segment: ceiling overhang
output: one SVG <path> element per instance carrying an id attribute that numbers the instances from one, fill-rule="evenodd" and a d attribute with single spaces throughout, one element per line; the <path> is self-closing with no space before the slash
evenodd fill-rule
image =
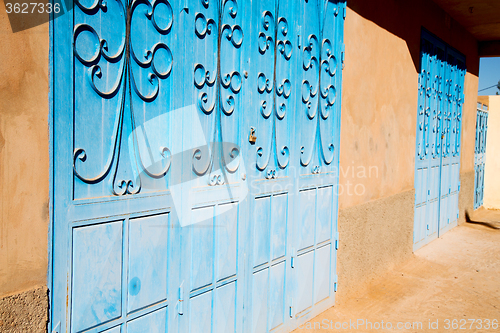
<path id="1" fill-rule="evenodd" d="M 480 56 L 500 56 L 500 0 L 432 0 L 442 8 L 476 38 L 479 42 L 479 52 Z"/>

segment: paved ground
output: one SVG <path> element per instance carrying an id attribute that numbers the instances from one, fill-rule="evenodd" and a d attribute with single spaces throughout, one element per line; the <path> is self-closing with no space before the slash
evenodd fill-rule
<path id="1" fill-rule="evenodd" d="M 500 211 L 477 210 L 470 218 L 471 222 L 455 228 L 443 236 L 417 251 L 408 262 L 370 284 L 368 293 L 359 298 L 354 298 L 328 310 L 294 332 L 500 332 Z M 349 321 L 361 324 L 355 330 Z M 398 324 L 404 329 L 396 329 Z M 392 324 L 393 330 L 387 329 Z"/>

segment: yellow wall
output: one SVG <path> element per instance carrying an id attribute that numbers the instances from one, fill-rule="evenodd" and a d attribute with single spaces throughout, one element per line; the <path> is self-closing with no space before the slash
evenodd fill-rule
<path id="1" fill-rule="evenodd" d="M 463 107 L 462 141 L 461 164 L 460 172 L 465 173 L 474 172 L 474 152 L 475 148 L 476 116 L 477 105 L 478 85 L 478 76 L 467 72 L 465 79 L 465 99 Z"/>
<path id="2" fill-rule="evenodd" d="M 488 123 L 486 149 L 485 179 L 484 190 L 484 207 L 490 209 L 500 209 L 500 129 L 500 96 L 488 96 L 488 102 L 489 106 L 488 113 Z"/>
<path id="3" fill-rule="evenodd" d="M 344 193 L 340 194 L 340 209 L 356 205 L 411 189 L 413 185 L 414 151 L 415 143 L 418 73 L 413 70 L 414 66 L 405 41 L 392 34 L 349 9 L 345 25 L 346 62 L 343 74 L 343 86 L 340 161 L 341 165 L 341 182 Z M 349 184 L 361 184 L 361 187 L 353 188 Z M 366 170 L 367 178 L 363 177 L 362 170 Z M 352 195 L 346 192 L 350 186 Z M 364 195 L 358 195 L 363 188 Z"/>
<path id="4" fill-rule="evenodd" d="M 48 78 L 49 30 L 48 23 L 22 32 L 12 33 L 3 2 L 0 6 L 0 94 L 0 297 L 28 289 L 38 285 L 46 285 L 48 248 L 49 202 L 49 143 L 48 120 Z"/>
<path id="5" fill-rule="evenodd" d="M 422 26 L 467 56 L 467 71 L 465 82 L 465 101 L 463 111 L 463 124 L 461 173 L 473 172 L 474 156 L 475 114 L 477 95 L 479 57 L 477 53 L 477 41 L 439 7 L 429 0 L 405 1 L 380 0 L 375 2 L 359 0 L 349 0 L 345 27 L 346 61 L 343 73 L 340 162 L 340 189 L 339 208 L 343 209 L 410 190 L 414 187 L 414 170 L 416 123 L 418 96 L 418 76 L 420 64 L 420 38 Z"/>

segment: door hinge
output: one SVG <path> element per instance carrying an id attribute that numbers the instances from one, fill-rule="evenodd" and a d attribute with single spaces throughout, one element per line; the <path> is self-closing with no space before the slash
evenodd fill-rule
<path id="1" fill-rule="evenodd" d="M 334 277 L 334 292 L 337 292 L 338 284 L 338 277 L 336 274 Z"/>
<path id="2" fill-rule="evenodd" d="M 343 9 L 343 17 L 345 20 L 347 13 L 347 7 L 345 3 L 344 2 Z"/>
<path id="3" fill-rule="evenodd" d="M 338 250 L 339 248 L 339 232 L 336 232 L 335 237 L 335 250 Z"/>
<path id="4" fill-rule="evenodd" d="M 292 318 L 293 318 L 293 298 L 290 298 L 289 314 L 289 317 Z"/>
<path id="5" fill-rule="evenodd" d="M 345 61 L 345 43 L 342 44 L 341 57 L 341 61 L 343 65 Z"/>
<path id="6" fill-rule="evenodd" d="M 183 315 L 183 304 L 184 298 L 183 283 L 185 282 L 182 282 L 179 288 L 178 303 L 178 313 L 179 315 Z"/>
<path id="7" fill-rule="evenodd" d="M 428 223 L 426 227 L 428 231 L 429 229 L 430 231 Z"/>
<path id="8" fill-rule="evenodd" d="M 290 264 L 291 262 L 291 268 L 295 268 L 295 260 L 296 252 L 294 248 L 292 248 L 291 257 Z"/>

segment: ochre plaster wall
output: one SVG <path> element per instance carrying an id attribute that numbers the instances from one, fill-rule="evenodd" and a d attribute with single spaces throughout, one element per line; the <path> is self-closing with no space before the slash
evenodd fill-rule
<path id="1" fill-rule="evenodd" d="M 477 96 L 479 58 L 477 52 L 477 41 L 439 7 L 429 0 L 403 1 L 382 0 L 374 2 L 360 0 L 349 0 L 345 27 L 346 61 L 343 73 L 340 162 L 340 190 L 339 209 L 343 209 L 410 190 L 414 187 L 414 170 L 416 123 L 418 96 L 418 76 L 420 65 L 420 39 L 422 26 L 467 56 L 467 71 L 465 82 L 465 98 L 463 118 L 461 173 L 473 171 L 474 155 L 475 111 Z"/>
<path id="2" fill-rule="evenodd" d="M 479 61 L 476 40 L 438 6 L 427 0 L 402 1 L 386 0 L 371 1 L 363 0 L 347 0 L 348 9 L 345 24 L 346 61 L 343 73 L 340 157 L 339 218 L 340 247 L 338 255 L 339 303 L 359 293 L 369 281 L 409 258 L 412 254 L 415 192 L 414 187 L 415 149 L 418 96 L 418 74 L 420 70 L 420 42 L 422 26 L 466 56 L 467 70 L 464 89 L 465 99 L 463 110 L 460 207 L 460 219 L 464 220 L 464 211 L 472 206 L 475 123 Z"/>
<path id="3" fill-rule="evenodd" d="M 461 174 L 469 173 L 474 171 L 474 158 L 475 142 L 476 120 L 478 81 L 478 76 L 467 72 L 465 79 L 465 98 L 463 108 L 462 139 L 461 164 L 460 170 Z"/>
<path id="4" fill-rule="evenodd" d="M 348 10 L 345 26 L 346 61 L 343 76 L 343 82 L 340 163 L 340 189 L 344 190 L 340 195 L 339 207 L 342 209 L 409 190 L 413 188 L 414 149 L 415 143 L 418 75 L 413 64 L 406 42 L 353 11 Z"/>
<path id="5" fill-rule="evenodd" d="M 49 99 L 48 71 L 49 39 L 49 24 L 45 24 L 22 32 L 12 33 L 3 1 L 0 0 L 0 83 L 0 297 L 19 293 L 23 291 L 47 284 L 49 205 L 49 134 L 48 121 Z"/>
<path id="6" fill-rule="evenodd" d="M 485 180 L 484 191 L 484 207 L 490 209 L 500 209 L 500 96 L 488 96 L 488 103 L 489 107 L 488 112 L 488 124 L 486 148 Z"/>
<path id="7" fill-rule="evenodd" d="M 458 224 L 463 224 L 466 220 L 465 215 L 466 211 L 473 211 L 474 189 L 474 166 L 475 134 L 477 102 L 478 80 L 478 76 L 468 72 L 465 78 L 465 90 L 464 88 L 465 98 L 463 108 L 462 141 L 461 161 L 460 170 L 459 214 Z"/>

